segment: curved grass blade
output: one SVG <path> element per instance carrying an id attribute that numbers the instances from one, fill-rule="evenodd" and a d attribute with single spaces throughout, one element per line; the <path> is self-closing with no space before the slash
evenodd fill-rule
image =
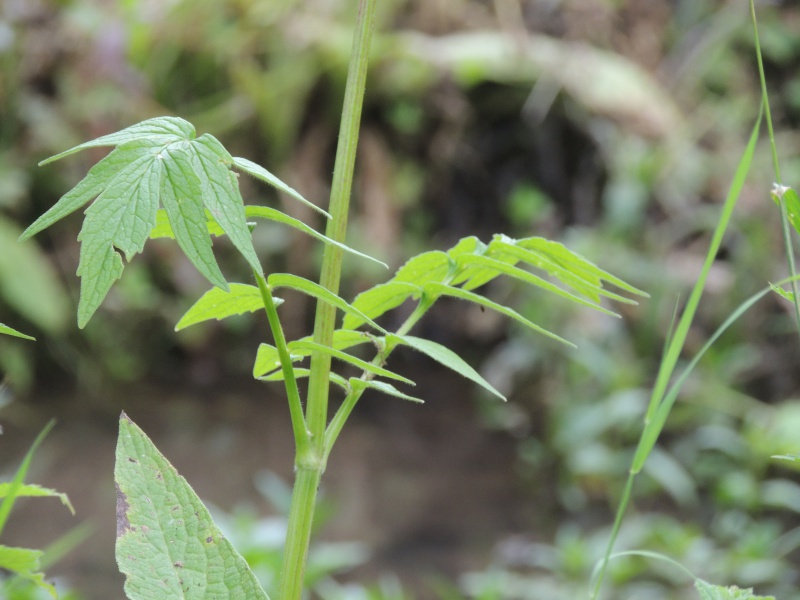
<path id="1" fill-rule="evenodd" d="M 448 368 L 479 385 L 505 402 L 507 398 L 497 390 L 457 354 L 448 348 L 432 341 L 412 336 L 390 334 L 387 338 L 388 343 L 406 345 L 428 356 Z"/>
<path id="2" fill-rule="evenodd" d="M 318 232 L 298 219 L 295 219 L 278 210 L 269 207 L 261 206 L 249 205 L 245 207 L 245 213 L 247 218 L 264 218 L 290 226 L 324 243 L 333 245 L 349 253 L 376 263 L 388 268 L 385 263 L 366 254 L 360 252 L 346 245 L 336 241 Z"/>
<path id="3" fill-rule="evenodd" d="M 299 201 L 330 219 L 331 215 L 326 211 L 306 199 L 298 192 L 286 184 L 267 170 L 259 165 L 247 159 L 238 157 L 233 157 L 233 164 L 242 171 L 272 186 Z"/>
<path id="4" fill-rule="evenodd" d="M 26 334 L 20 332 L 10 327 L 0 323 L 0 334 L 3 334 L 20 338 L 28 340 L 35 341 L 35 338 Z"/>
<path id="5" fill-rule="evenodd" d="M 45 165 L 88 148 L 122 145 L 132 141 L 147 139 L 155 143 L 164 145 L 176 142 L 192 140 L 195 136 L 195 129 L 192 124 L 178 117 L 159 117 L 146 120 L 119 131 L 79 145 L 40 162 L 39 166 Z"/>
<path id="6" fill-rule="evenodd" d="M 197 600 L 212 598 L 219 600 L 269 600 L 247 564 L 213 522 L 208 511 L 186 481 L 157 449 L 148 437 L 122 412 L 115 462 L 115 480 L 117 488 L 117 523 L 116 556 L 120 571 L 126 576 L 125 592 L 130 600 L 172 599 Z"/>
<path id="7" fill-rule="evenodd" d="M 429 294 L 436 297 L 444 296 L 448 296 L 468 301 L 496 311 L 521 323 L 527 327 L 550 338 L 572 347 L 577 347 L 573 343 L 568 341 L 554 333 L 547 330 L 527 319 L 512 309 L 499 304 L 475 293 L 460 288 L 456 288 L 433 282 L 424 284 L 425 295 Z"/>
<path id="8" fill-rule="evenodd" d="M 259 289 L 252 285 L 232 283 L 228 292 L 217 288 L 213 288 L 205 293 L 183 316 L 175 327 L 175 331 L 179 331 L 192 325 L 212 319 L 221 320 L 228 317 L 249 312 L 254 312 L 263 308 L 263 302 Z M 272 297 L 278 307 L 284 300 Z"/>
<path id="9" fill-rule="evenodd" d="M 422 288 L 416 285 L 400 281 L 391 281 L 387 283 L 377 285 L 357 295 L 352 304 L 353 307 L 372 319 L 376 319 L 386 312 L 403 304 L 409 297 L 418 296 L 422 293 Z M 344 314 L 343 329 L 354 329 L 362 325 L 366 321 L 353 313 Z"/>
<path id="10" fill-rule="evenodd" d="M 271 274 L 267 279 L 268 283 L 271 288 L 287 287 L 309 295 L 325 302 L 341 310 L 347 314 L 352 314 L 361 319 L 379 332 L 386 334 L 388 332 L 372 320 L 362 312 L 346 302 L 340 297 L 318 284 L 304 278 L 290 274 L 281 273 L 279 274 Z"/>

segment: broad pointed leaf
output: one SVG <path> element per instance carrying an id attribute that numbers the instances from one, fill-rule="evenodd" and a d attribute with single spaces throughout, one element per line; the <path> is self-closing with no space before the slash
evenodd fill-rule
<path id="1" fill-rule="evenodd" d="M 198 270 L 212 284 L 227 291 L 228 285 L 220 270 L 212 251 L 212 245 L 208 232 L 206 215 L 203 206 L 203 200 L 206 195 L 200 182 L 194 172 L 191 158 L 183 148 L 175 147 L 159 153 L 165 172 L 162 188 L 162 201 L 177 242 L 187 257 Z M 155 213 L 152 225 L 148 232 L 155 226 Z"/>
<path id="2" fill-rule="evenodd" d="M 86 142 L 40 162 L 40 166 L 50 163 L 88 148 L 114 146 L 125 144 L 134 140 L 148 139 L 155 143 L 165 145 L 170 143 L 193 139 L 195 135 L 195 130 L 191 123 L 176 117 L 159 117 L 146 120 L 117 132 Z"/>
<path id="3" fill-rule="evenodd" d="M 194 169 L 200 176 L 200 184 L 203 201 L 214 219 L 227 234 L 233 244 L 256 272 L 263 275 L 263 270 L 253 247 L 251 235 L 246 223 L 243 203 L 235 174 L 230 169 L 233 159 L 221 143 L 209 134 L 204 134 L 190 145 L 194 155 Z"/>
<path id="4" fill-rule="evenodd" d="M 8 335 L 24 339 L 35 341 L 34 337 L 27 335 L 1 323 L 0 324 L 0 334 Z"/>
<path id="5" fill-rule="evenodd" d="M 391 343 L 397 343 L 408 346 L 428 356 L 448 368 L 479 385 L 504 401 L 507 399 L 467 363 L 454 352 L 446 347 L 432 341 L 408 335 L 401 336 L 393 334 L 386 339 Z"/>
<path id="6" fill-rule="evenodd" d="M 287 287 L 312 296 L 334 306 L 347 314 L 352 314 L 382 333 L 387 334 L 386 330 L 381 327 L 359 310 L 355 308 L 338 296 L 316 283 L 301 277 L 290 274 L 271 274 L 268 278 L 268 283 L 272 288 Z"/>
<path id="7" fill-rule="evenodd" d="M 390 384 L 386 382 L 371 380 L 368 381 L 363 379 L 353 377 L 349 379 L 350 387 L 354 389 L 362 389 L 366 388 L 373 389 L 382 393 L 417 403 L 424 403 L 424 400 L 416 397 L 405 394 Z"/>
<path id="8" fill-rule="evenodd" d="M 219 600 L 263 600 L 267 597 L 246 562 L 213 522 L 208 511 L 186 481 L 156 448 L 146 435 L 123 413 L 120 419 L 120 430 L 116 452 L 115 479 L 117 490 L 117 524 L 116 557 L 120 570 L 126 577 L 125 592 L 130 600 L 174 599 L 197 600 L 212 598 Z"/>
<path id="9" fill-rule="evenodd" d="M 275 221 L 292 227 L 307 234 L 324 243 L 336 246 L 344 251 L 377 263 L 388 268 L 386 264 L 381 261 L 334 240 L 318 232 L 301 221 L 293 218 L 275 209 L 263 206 L 258 206 L 250 205 L 245 207 L 246 218 L 263 218 Z"/>
<path id="10" fill-rule="evenodd" d="M 410 297 L 421 294 L 422 288 L 414 284 L 398 281 L 391 281 L 387 283 L 377 285 L 359 294 L 351 305 L 371 319 L 376 319 L 388 311 L 401 305 Z M 353 329 L 361 325 L 366 321 L 355 314 L 349 313 L 344 315 L 343 328 L 348 329 Z"/>
<path id="11" fill-rule="evenodd" d="M 254 312 L 263 308 L 263 301 L 259 289 L 251 285 L 232 283 L 228 292 L 217 288 L 213 288 L 205 293 L 184 315 L 176 325 L 175 330 L 179 331 L 192 325 L 212 319 L 221 320 L 228 317 L 249 312 Z M 277 307 L 284 300 L 277 298 L 273 298 Z"/>
<path id="12" fill-rule="evenodd" d="M 575 348 L 574 344 L 543 328 L 527 319 L 512 309 L 499 304 L 475 293 L 458 288 L 456 288 L 433 282 L 424 285 L 425 293 L 435 296 L 448 296 L 468 301 L 489 308 L 515 320 L 536 331 L 550 338 Z"/>
<path id="13" fill-rule="evenodd" d="M 235 157 L 233 160 L 234 165 L 242 171 L 274 187 L 324 215 L 329 220 L 332 216 L 327 212 L 306 199 L 298 192 L 286 184 L 267 170 L 259 165 L 245 158 Z"/>

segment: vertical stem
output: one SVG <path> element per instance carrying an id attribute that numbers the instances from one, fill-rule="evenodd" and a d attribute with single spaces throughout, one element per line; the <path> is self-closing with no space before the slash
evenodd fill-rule
<path id="1" fill-rule="evenodd" d="M 327 225 L 326 235 L 336 241 L 343 242 L 345 238 L 360 122 L 367 72 L 369 51 L 376 0 L 360 0 L 355 34 L 349 67 L 329 207 L 331 218 Z M 306 416 L 314 447 L 322 453 L 324 443 L 323 436 L 327 422 L 327 408 L 331 357 L 325 354 L 316 353 L 312 355 Z M 329 244 L 324 249 L 320 285 L 337 294 L 341 276 L 343 252 L 339 247 Z M 315 318 L 314 342 L 330 347 L 335 325 L 336 308 L 318 300 Z"/>
<path id="2" fill-rule="evenodd" d="M 327 422 L 330 364 L 330 356 L 314 352 L 312 356 L 306 411 L 306 424 L 310 437 L 310 446 L 306 452 L 297 452 L 295 461 L 296 473 L 278 595 L 279 600 L 302 600 L 303 582 L 319 482 L 324 469 L 325 431 Z M 329 207 L 331 217 L 325 235 L 337 241 L 344 241 L 347 225 L 355 159 L 367 72 L 369 51 L 375 12 L 376 0 L 360 0 L 346 87 Z M 338 294 L 343 251 L 332 245 L 325 245 L 320 282 L 327 289 Z M 327 346 L 331 346 L 336 315 L 335 308 L 323 302 L 317 302 L 313 341 Z"/>

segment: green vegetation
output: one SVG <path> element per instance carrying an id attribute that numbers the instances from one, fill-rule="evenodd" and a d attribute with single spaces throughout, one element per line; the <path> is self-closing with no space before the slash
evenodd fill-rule
<path id="1" fill-rule="evenodd" d="M 791 563 L 800 541 L 780 513 L 800 510 L 800 486 L 777 473 L 770 456 L 796 462 L 796 402 L 768 405 L 754 400 L 741 375 L 758 366 L 757 345 L 791 332 L 793 349 L 800 326 L 771 301 L 789 302 L 799 322 L 800 306 L 791 229 L 800 232 L 800 199 L 782 178 L 764 62 L 789 61 L 796 51 L 774 21 L 762 41 L 751 9 L 760 95 L 731 110 L 732 82 L 702 60 L 691 67 L 719 99 L 713 114 L 752 122 L 759 100 L 761 108 L 732 177 L 724 206 L 690 210 L 691 200 L 712 193 L 697 170 L 721 165 L 659 85 L 633 64 L 609 53 L 542 36 L 516 39 L 506 31 L 435 35 L 381 32 L 400 9 L 362 0 L 348 60 L 349 29 L 326 23 L 307 52 L 293 53 L 263 40 L 259 23 L 277 23 L 289 9 L 261 14 L 253 7 L 238 19 L 225 17 L 212 1 L 178 5 L 183 17 L 218 23 L 193 58 L 156 27 L 132 28 L 131 60 L 150 74 L 164 105 L 221 137 L 240 126 L 243 97 L 268 144 L 267 163 L 285 161 L 304 126 L 301 108 L 332 73 L 347 73 L 334 169 L 326 211 L 261 166 L 232 153 L 216 138 L 179 117 L 155 117 L 57 154 L 41 164 L 99 148 L 114 148 L 20 236 L 27 239 L 89 204 L 80 234 L 78 326 L 86 329 L 89 345 L 78 348 L 63 332 L 65 293 L 44 266 L 38 249 L 0 269 L 0 281 L 19 281 L 21 269 L 44 274 L 35 288 L 48 304 L 27 307 L 18 290 L 7 296 L 11 311 L 57 339 L 74 365 L 95 354 L 124 381 L 148 370 L 133 349 L 88 324 L 110 318 L 99 307 L 117 292 L 119 306 L 157 309 L 166 279 L 130 262 L 151 239 L 171 239 L 212 289 L 187 291 L 175 278 L 174 288 L 195 303 L 179 317 L 176 302 L 160 315 L 183 330 L 212 320 L 235 332 L 238 315 L 264 312 L 271 335 L 251 358 L 254 379 L 283 383 L 295 446 L 295 483 L 286 511 L 286 541 L 260 549 L 246 539 L 237 552 L 188 484 L 123 412 L 117 449 L 117 559 L 129 598 L 274 598 L 298 600 L 310 589 L 321 599 L 411 597 L 389 579 L 375 586 L 341 586 L 327 576 L 362 560 L 357 550 L 315 570 L 312 540 L 320 483 L 335 444 L 365 391 L 416 402 L 426 400 L 389 358 L 399 348 L 410 349 L 475 383 L 486 425 L 516 435 L 520 464 L 532 479 L 559 463 L 550 500 L 564 514 L 548 544 L 523 540 L 504 554 L 502 543 L 489 568 L 464 574 L 457 585 L 437 580 L 429 584 L 441 598 L 573 598 L 588 593 L 597 600 L 608 586 L 618 595 L 664 599 L 696 594 L 703 600 L 788 598 L 796 587 L 797 568 Z M 540 122 L 560 92 L 595 121 L 589 127 L 608 164 L 605 213 L 591 229 L 573 228 L 563 244 L 530 234 L 532 224 L 546 229 L 553 216 L 551 193 L 523 177 L 505 189 L 501 206 L 511 234 L 460 232 L 444 251 L 425 247 L 425 210 L 409 217 L 406 230 L 372 255 L 360 249 L 369 232 L 350 209 L 358 142 L 370 143 L 370 131 L 361 132 L 370 58 L 386 62 L 375 87 L 400 148 L 391 167 L 391 186 L 403 203 L 416 201 L 427 160 L 402 155 L 404 142 L 426 128 L 419 104 L 438 70 L 448 73 L 454 85 L 494 105 L 512 104 Z M 421 318 L 456 300 L 518 326 L 494 346 L 482 367 L 419 332 Z M 752 171 L 763 174 L 758 145 L 762 121 L 768 131 L 775 184 L 771 196 L 779 210 L 786 267 L 767 271 L 773 235 L 752 211 L 738 222 L 735 209 Z M 664 238 L 702 247 L 708 243 L 691 283 L 663 264 Z M 323 248 L 318 265 L 307 251 L 300 264 L 281 257 L 288 231 L 301 233 Z M 647 295 L 582 256 L 590 256 L 651 292 L 640 328 L 630 324 L 632 297 Z M 255 184 L 267 184 L 289 201 L 278 208 L 243 203 L 264 193 Z M 375 284 L 384 262 L 399 263 L 405 247 L 418 251 L 387 282 Z M 172 50 L 172 63 L 148 65 L 146 48 L 157 40 Z M 53 594 L 32 555 L 19 574 Z M 622 135 L 602 119 L 626 118 L 642 126 L 642 135 Z M 308 300 L 317 303 L 312 328 L 293 321 Z M 651 193 L 666 224 L 650 227 L 645 216 Z M 193 69 L 208 87 L 195 92 L 181 74 Z M 684 517 L 711 499 L 714 509 L 695 522 Z M 547 382 L 523 394 L 517 383 L 536 377 Z M 4 348 L 0 360 L 5 366 L 25 363 Z M 33 375 L 22 367 L 15 383 L 22 390 Z M 746 253 L 731 242 L 731 232 L 748 239 Z M 611 530 L 602 528 L 609 506 L 617 508 Z M 231 360 L 240 372 L 251 368 L 239 352 Z M 356 268 L 359 294 L 346 301 Z M 0 334 L 33 339 L 2 324 Z M 7 497 L 34 490 L 19 482 Z M 739 151 L 733 135 L 718 144 Z M 741 336 L 745 329 L 759 329 L 753 342 Z M 685 303 L 679 296 L 688 282 L 693 287 Z M 652 135 L 670 140 L 662 147 L 647 138 Z M 586 218 L 579 204 L 572 225 Z M 665 494 L 675 506 L 659 511 Z M 712 585 L 705 578 L 747 587 Z M 135 17 L 135 1 L 123 9 Z M 313 223 L 324 218 L 324 234 Z"/>

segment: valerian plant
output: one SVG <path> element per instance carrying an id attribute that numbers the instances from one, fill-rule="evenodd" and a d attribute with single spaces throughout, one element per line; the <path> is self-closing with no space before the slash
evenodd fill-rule
<path id="1" fill-rule="evenodd" d="M 238 185 L 239 173 L 248 174 L 311 206 L 315 206 L 258 164 L 233 156 L 209 133 L 196 137 L 193 125 L 177 117 L 154 118 L 78 146 L 44 161 L 43 165 L 87 148 L 114 147 L 74 188 L 23 233 L 24 240 L 91 202 L 78 238 L 81 243 L 78 273 L 81 279 L 78 324 L 84 328 L 130 260 L 153 238 L 174 238 L 187 257 L 212 286 L 177 323 L 177 329 L 246 312 L 264 311 L 273 338 L 259 347 L 252 374 L 259 380 L 284 382 L 296 447 L 295 478 L 279 588 L 273 591 L 281 600 L 300 600 L 318 486 L 336 439 L 365 389 L 413 401 L 420 401 L 398 385 L 414 386 L 410 379 L 386 367 L 393 349 L 404 345 L 448 367 L 502 399 L 503 395 L 453 351 L 433 341 L 410 335 L 412 329 L 440 298 L 457 298 L 500 313 L 557 343 L 570 343 L 514 310 L 480 294 L 483 286 L 498 276 L 506 276 L 552 294 L 556 299 L 614 315 L 599 304 L 603 299 L 630 303 L 634 301 L 606 288 L 606 283 L 635 296 L 645 294 L 556 242 L 537 237 L 513 239 L 499 233 L 486 243 L 469 236 L 446 251 L 427 251 L 407 261 L 389 281 L 359 294 L 351 303 L 338 295 L 343 254 L 366 256 L 344 245 L 375 1 L 361 0 L 349 71 L 333 181 L 325 235 L 271 207 L 245 206 Z M 178 598 L 259 599 L 268 597 L 241 556 L 223 536 L 194 492 L 137 426 L 123 412 L 116 455 L 117 517 L 116 558 L 126 578 L 125 592 L 131 600 Z M 313 236 L 325 245 L 319 283 L 288 273 L 265 273 L 252 242 L 251 229 L 267 218 Z M 313 335 L 287 342 L 277 310 L 283 301 L 272 294 L 284 288 L 312 296 L 318 302 Z M 227 282 L 212 252 L 211 235 L 226 236 L 253 272 L 252 283 Z M 396 331 L 388 331 L 378 322 L 385 313 L 409 302 L 415 307 Z M 330 388 L 341 389 L 345 399 L 331 416 L 327 408 Z M 348 352 L 360 344 L 375 348 L 373 360 L 363 360 Z M 358 371 L 361 375 L 347 377 L 331 370 L 332 359 Z M 301 398 L 297 379 L 309 377 L 306 399 Z"/>

